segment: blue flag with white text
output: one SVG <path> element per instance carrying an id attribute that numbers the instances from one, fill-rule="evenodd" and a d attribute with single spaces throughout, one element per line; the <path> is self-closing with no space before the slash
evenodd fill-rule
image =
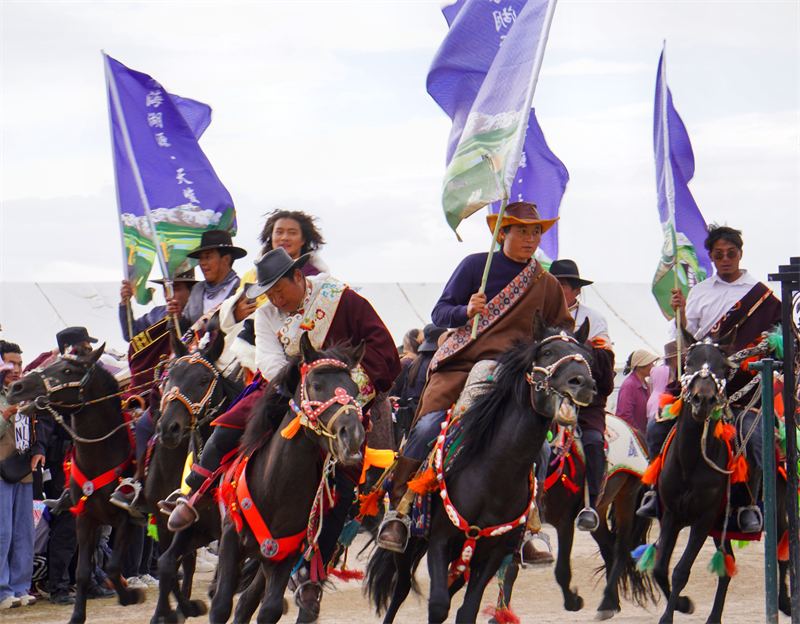
<path id="1" fill-rule="evenodd" d="M 145 285 L 157 254 L 153 236 L 133 167 L 137 164 L 169 277 L 196 264 L 186 257 L 190 251 L 198 246 L 203 232 L 212 229 L 221 229 L 236 234 L 235 209 L 230 195 L 217 176 L 197 141 L 211 122 L 211 108 L 205 104 L 170 94 L 151 76 L 130 69 L 106 54 L 110 112 L 119 210 L 127 258 L 127 269 L 138 303 L 150 302 L 151 292 Z"/>
<path id="2" fill-rule="evenodd" d="M 443 202 L 448 222 L 454 230 L 462 220 L 483 206 L 503 198 L 518 202 L 519 196 L 538 205 L 543 217 L 556 216 L 568 177 L 567 169 L 548 148 L 530 105 L 535 77 L 534 57 L 541 38 L 545 36 L 545 14 L 549 4 L 542 0 L 508 0 L 497 3 L 478 0 L 460 0 L 442 10 L 451 28 L 433 61 L 427 80 L 428 91 L 453 121 L 447 149 L 448 172 L 445 179 Z M 547 255 L 557 256 L 557 231 L 551 231 L 543 242 Z"/>
<path id="3" fill-rule="evenodd" d="M 686 295 L 695 283 L 703 280 L 712 273 L 711 260 L 704 251 L 704 242 L 707 235 L 706 223 L 688 187 L 688 182 L 693 178 L 695 165 L 692 147 L 687 131 L 673 104 L 671 93 L 667 85 L 665 60 L 663 50 L 659 63 L 655 95 L 654 118 L 654 146 L 658 200 L 658 210 L 664 236 L 664 242 L 659 266 L 653 280 L 653 293 L 665 316 L 670 319 L 674 317 L 674 312 L 669 304 L 672 290 L 677 282 Z"/>

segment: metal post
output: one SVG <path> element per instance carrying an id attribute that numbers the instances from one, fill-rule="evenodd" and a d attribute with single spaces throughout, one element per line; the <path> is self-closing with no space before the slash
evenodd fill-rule
<path id="1" fill-rule="evenodd" d="M 774 394 L 773 365 L 778 364 L 772 359 L 766 358 L 758 362 L 751 362 L 748 366 L 749 370 L 761 371 L 761 404 L 763 445 L 763 498 L 765 514 L 764 521 L 765 545 L 764 554 L 765 558 L 766 624 L 778 624 L 778 607 L 777 521 L 776 512 L 776 489 L 775 438 Z"/>
<path id="2" fill-rule="evenodd" d="M 798 533 L 800 526 L 800 519 L 798 515 L 798 455 L 796 431 L 795 374 L 794 366 L 795 352 L 792 312 L 793 293 L 800 290 L 800 257 L 792 257 L 789 265 L 779 266 L 779 273 L 769 275 L 769 281 L 781 281 L 782 318 L 784 358 L 784 407 L 786 438 L 787 472 L 787 501 L 789 544 L 789 565 L 792 624 L 800 624 L 800 580 L 798 576 L 797 563 L 800 556 L 800 539 Z"/>

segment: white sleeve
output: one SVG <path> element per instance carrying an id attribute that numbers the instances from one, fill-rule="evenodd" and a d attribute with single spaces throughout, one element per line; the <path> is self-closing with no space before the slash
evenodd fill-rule
<path id="1" fill-rule="evenodd" d="M 238 293 L 235 293 L 224 300 L 220 307 L 219 314 L 220 327 L 225 334 L 228 335 L 234 333 L 238 334 L 241 329 L 241 323 L 237 323 L 235 319 L 234 310 L 238 301 L 239 297 Z"/>
<path id="2" fill-rule="evenodd" d="M 266 306 L 262 306 L 255 314 L 256 352 L 256 366 L 267 381 L 272 380 L 282 369 L 288 363 L 288 359 L 275 331 L 271 328 L 266 311 Z"/>

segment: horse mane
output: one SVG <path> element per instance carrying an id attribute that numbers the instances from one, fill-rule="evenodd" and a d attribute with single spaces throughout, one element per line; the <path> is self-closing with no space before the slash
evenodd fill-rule
<path id="1" fill-rule="evenodd" d="M 283 369 L 269 382 L 264 397 L 255 404 L 252 414 L 249 419 L 242 438 L 241 448 L 242 454 L 249 455 L 263 442 L 266 435 L 271 432 L 275 433 L 287 411 L 289 400 L 296 391 L 301 379 L 301 371 L 302 359 L 300 355 L 291 357 Z M 352 359 L 349 354 L 350 350 L 342 346 L 336 346 L 324 351 L 318 351 L 318 359 L 329 358 L 352 364 Z"/>
<path id="2" fill-rule="evenodd" d="M 121 398 L 116 394 L 120 391 L 118 382 L 112 373 L 103 367 L 100 363 L 94 365 L 94 372 L 98 377 L 102 385 L 104 391 L 109 398 L 103 402 L 109 403 L 114 407 L 115 411 L 121 411 L 122 407 Z"/>

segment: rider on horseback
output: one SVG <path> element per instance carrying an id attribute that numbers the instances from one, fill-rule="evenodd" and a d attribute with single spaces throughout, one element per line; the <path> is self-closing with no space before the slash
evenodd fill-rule
<path id="1" fill-rule="evenodd" d="M 716 269 L 716 274 L 696 284 L 686 299 L 680 289 L 674 289 L 670 303 L 675 310 L 680 310 L 681 324 L 699 341 L 707 337 L 715 340 L 737 330 L 731 349 L 733 353 L 756 345 L 762 340 L 762 333 L 781 323 L 781 304 L 768 288 L 739 266 L 743 253 L 741 231 L 729 227 L 711 224 L 704 244 Z M 742 533 L 758 533 L 762 525 L 760 514 L 756 506 L 760 491 L 762 475 L 762 434 L 760 426 L 754 426 L 761 400 L 756 387 L 738 397 L 730 406 L 737 417 L 752 403 L 748 412 L 741 417 L 741 428 L 745 433 L 753 430 L 746 447 L 746 455 L 749 466 L 747 487 L 750 504 L 742 507 L 735 513 Z M 658 454 L 675 421 L 655 419 L 648 424 L 648 440 L 651 456 Z M 736 396 L 755 375 L 740 367 L 726 385 L 728 397 Z M 656 491 L 648 492 L 637 514 L 646 517 L 657 517 L 657 500 Z M 676 350 L 668 345 L 667 352 Z M 672 322 L 673 337 L 676 329 Z"/>
<path id="2" fill-rule="evenodd" d="M 543 235 L 558 219 L 542 220 L 535 204 L 526 202 L 514 202 L 506 208 L 498 241 L 502 244 L 502 250 L 495 252 L 484 294 L 478 293 L 487 254 L 473 254 L 464 259 L 449 280 L 432 313 L 432 321 L 439 327 L 459 328 L 436 353 L 430 367 L 430 375 L 418 407 L 415 421 L 403 452 L 394 471 L 394 485 L 390 495 L 390 508 L 379 533 L 378 545 L 397 552 L 404 552 L 408 540 L 410 521 L 408 515 L 414 492 L 407 492 L 407 483 L 428 455 L 430 443 L 437 437 L 448 410 L 456 401 L 474 364 L 479 361 L 496 359 L 499 354 L 510 347 L 515 339 L 530 337 L 533 314 L 538 309 L 547 325 L 568 330 L 573 328 L 574 322 L 568 311 L 562 290 L 557 281 L 533 257 Z M 472 319 L 480 314 L 478 336 L 471 340 Z M 487 221 L 492 232 L 497 220 L 497 215 L 488 215 Z"/>

